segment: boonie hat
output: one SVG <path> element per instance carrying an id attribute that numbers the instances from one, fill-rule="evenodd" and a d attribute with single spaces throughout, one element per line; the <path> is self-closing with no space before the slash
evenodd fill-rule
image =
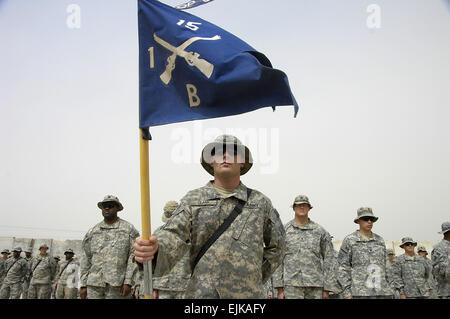
<path id="1" fill-rule="evenodd" d="M 295 197 L 294 201 L 292 205 L 292 206 L 297 205 L 303 204 L 307 204 L 311 207 L 309 208 L 313 208 L 309 201 L 308 197 L 304 195 L 297 195 L 299 196 Z"/>
<path id="2" fill-rule="evenodd" d="M 74 254 L 73 250 L 71 249 L 66 249 L 66 252 L 65 250 L 64 255 L 68 253 Z"/>
<path id="3" fill-rule="evenodd" d="M 427 254 L 428 254 L 426 247 L 422 245 L 421 245 L 417 247 L 417 252 L 423 251 L 424 252 Z"/>
<path id="4" fill-rule="evenodd" d="M 403 245 L 407 243 L 411 243 L 415 246 L 417 245 L 417 241 L 416 243 L 411 237 L 405 237 L 401 239 L 401 243 L 400 247 L 403 248 Z"/>
<path id="5" fill-rule="evenodd" d="M 378 219 L 378 217 L 375 217 L 373 213 L 371 208 L 367 207 L 360 207 L 357 211 L 357 217 L 358 218 L 354 219 L 354 223 L 357 223 L 357 220 L 361 218 L 362 217 L 373 217 L 375 218 L 374 222 L 376 222 Z"/>
<path id="6" fill-rule="evenodd" d="M 210 175 L 214 176 L 214 170 L 211 164 L 212 159 L 213 155 L 213 151 L 216 152 L 218 148 L 220 152 L 223 152 L 223 147 L 225 146 L 227 151 L 234 151 L 234 146 L 238 147 L 237 148 L 237 153 L 245 155 L 245 160 L 243 168 L 241 170 L 240 175 L 244 175 L 249 171 L 253 164 L 253 159 L 250 151 L 247 146 L 243 145 L 241 141 L 237 137 L 230 135 L 219 135 L 213 142 L 209 143 L 203 148 L 201 156 L 201 165 Z"/>
<path id="7" fill-rule="evenodd" d="M 168 201 L 165 205 L 163 209 L 163 213 L 162 220 L 165 224 L 171 216 L 174 210 L 178 207 L 178 203 L 175 201 Z"/>
<path id="8" fill-rule="evenodd" d="M 444 222 L 441 226 L 441 230 L 443 231 L 439 232 L 437 233 L 443 234 L 449 231 L 450 231 L 450 222 Z"/>
<path id="9" fill-rule="evenodd" d="M 108 202 L 113 202 L 117 203 L 119 207 L 118 211 L 124 210 L 123 209 L 123 207 L 118 198 L 118 197 L 111 195 L 106 195 L 102 201 L 98 202 L 98 206 L 101 210 L 103 207 L 103 203 Z"/>

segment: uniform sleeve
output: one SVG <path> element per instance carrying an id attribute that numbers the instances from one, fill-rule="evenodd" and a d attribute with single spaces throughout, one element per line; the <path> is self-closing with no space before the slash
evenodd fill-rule
<path id="1" fill-rule="evenodd" d="M 279 266 L 274 272 L 272 276 L 272 280 L 273 288 L 283 288 L 284 286 L 284 261 L 286 253 L 286 251 L 285 251 L 283 259 L 280 265 Z M 288 225 L 285 225 L 284 228 L 284 234 L 285 244 L 286 242 L 286 234 Z"/>
<path id="2" fill-rule="evenodd" d="M 92 255 L 90 247 L 90 243 L 91 239 L 90 232 L 88 232 L 85 236 L 82 242 L 81 264 L 80 265 L 80 287 L 86 287 L 89 273 L 91 266 L 91 261 Z"/>
<path id="3" fill-rule="evenodd" d="M 352 296 L 351 290 L 352 280 L 351 274 L 352 260 L 352 252 L 351 247 L 348 240 L 344 239 L 339 251 L 338 258 L 338 281 L 341 286 L 343 290 L 341 294 L 343 298 L 346 298 Z"/>
<path id="4" fill-rule="evenodd" d="M 158 250 L 154 263 L 153 271 L 155 277 L 160 277 L 168 274 L 181 258 L 186 254 L 190 247 L 191 225 L 191 214 L 187 205 L 180 204 L 174 212 L 168 222 L 157 231 L 154 234 L 158 241 Z"/>
<path id="5" fill-rule="evenodd" d="M 320 245 L 320 249 L 323 260 L 324 277 L 323 286 L 323 290 L 332 291 L 336 290 L 337 280 L 335 272 L 334 273 L 335 257 L 334 248 L 331 240 L 331 236 L 326 232 L 325 232 L 321 239 Z"/>
<path id="6" fill-rule="evenodd" d="M 285 230 L 278 213 L 275 209 L 271 207 L 268 217 L 264 226 L 263 237 L 265 247 L 264 248 L 262 270 L 262 283 L 268 280 L 279 266 L 282 264 L 285 254 L 286 249 L 285 236 Z"/>
<path id="7" fill-rule="evenodd" d="M 446 274 L 446 271 L 449 267 L 448 262 L 448 258 L 437 246 L 436 248 L 432 250 L 431 256 L 432 266 L 433 267 L 432 272 L 436 279 L 440 281 L 445 281 L 446 276 L 449 276 L 450 274 Z"/>
<path id="8" fill-rule="evenodd" d="M 133 225 L 132 227 L 129 238 L 129 256 L 127 261 L 127 265 L 124 283 L 128 285 L 133 286 L 133 280 L 134 274 L 136 270 L 137 265 L 134 260 L 134 250 L 133 245 L 137 237 L 139 237 L 139 233 L 135 228 Z"/>

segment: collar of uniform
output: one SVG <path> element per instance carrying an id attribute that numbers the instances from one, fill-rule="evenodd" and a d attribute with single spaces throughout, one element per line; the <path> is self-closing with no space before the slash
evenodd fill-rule
<path id="1" fill-rule="evenodd" d="M 208 200 L 218 199 L 222 199 L 222 197 L 216 190 L 213 185 L 214 181 L 212 180 L 205 185 L 206 187 L 206 195 L 205 199 Z M 234 191 L 234 193 L 229 197 L 235 197 L 246 202 L 247 200 L 247 188 L 241 181 L 239 185 Z"/>
<path id="2" fill-rule="evenodd" d="M 412 257 L 408 255 L 405 253 L 404 254 L 405 257 L 403 257 L 407 260 L 414 260 L 417 258 L 415 257 L 419 255 L 415 254 L 414 253 L 414 257 L 413 255 Z"/>
<path id="3" fill-rule="evenodd" d="M 356 231 L 355 232 L 357 239 L 357 241 L 374 241 L 376 240 L 375 235 L 372 231 L 372 233 L 371 237 L 364 237 L 358 230 Z"/>
<path id="4" fill-rule="evenodd" d="M 100 225 L 100 228 L 105 229 L 115 229 L 119 228 L 119 226 L 120 218 L 118 217 L 117 221 L 114 223 L 110 225 L 109 225 L 103 220 Z"/>
<path id="5" fill-rule="evenodd" d="M 305 225 L 300 225 L 295 222 L 295 219 L 291 220 L 291 222 L 290 222 L 293 227 L 301 229 L 314 229 L 315 227 L 314 223 L 309 217 L 308 219 L 308 223 Z"/>

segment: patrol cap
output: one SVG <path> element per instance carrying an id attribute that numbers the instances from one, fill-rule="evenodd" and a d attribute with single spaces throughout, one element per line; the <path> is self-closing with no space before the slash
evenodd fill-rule
<path id="1" fill-rule="evenodd" d="M 400 247 L 403 248 L 403 245 L 407 243 L 411 243 L 415 246 L 417 245 L 417 241 L 416 243 L 411 237 L 405 237 L 401 239 L 401 243 Z"/>
<path id="2" fill-rule="evenodd" d="M 390 254 L 395 255 L 394 250 L 392 249 L 387 249 L 387 254 L 390 255 Z"/>
<path id="3" fill-rule="evenodd" d="M 308 197 L 304 195 L 299 195 L 296 197 L 295 198 L 292 206 L 297 205 L 303 204 L 307 204 L 311 207 L 309 208 L 313 208 L 309 201 Z"/>
<path id="4" fill-rule="evenodd" d="M 41 245 L 40 244 L 39 250 L 43 248 L 49 249 L 47 248 L 49 248 L 45 243 Z"/>
<path id="5" fill-rule="evenodd" d="M 61 259 L 60 256 L 54 256 L 54 259 L 56 259 L 60 260 Z"/>
<path id="6" fill-rule="evenodd" d="M 4 254 L 10 254 L 10 253 L 9 249 L 3 249 L 1 253 L 2 254 L 6 253 Z"/>
<path id="7" fill-rule="evenodd" d="M 375 220 L 374 221 L 375 223 L 378 219 L 378 217 L 375 217 L 373 213 L 371 208 L 369 207 L 360 207 L 357 211 L 357 217 L 358 218 L 354 219 L 354 223 L 357 223 L 358 219 L 359 219 L 362 217 L 374 217 Z"/>
<path id="8" fill-rule="evenodd" d="M 245 155 L 245 159 L 244 166 L 241 170 L 240 175 L 244 175 L 249 171 L 253 164 L 253 159 L 250 151 L 247 146 L 243 145 L 241 141 L 236 137 L 232 135 L 219 135 L 213 142 L 209 143 L 203 148 L 201 156 L 201 165 L 210 175 L 214 176 L 214 170 L 211 164 L 212 160 L 212 156 L 217 152 L 217 149 L 223 152 L 224 145 L 228 151 L 235 150 L 236 145 L 236 152 L 239 154 Z"/>
<path id="9" fill-rule="evenodd" d="M 427 255 L 428 253 L 425 246 L 421 245 L 417 247 L 417 252 L 420 252 L 421 251 L 426 253 Z"/>
<path id="10" fill-rule="evenodd" d="M 165 224 L 171 216 L 173 212 L 178 206 L 178 202 L 174 201 L 168 201 L 165 205 L 163 209 L 163 213 L 162 220 Z"/>
<path id="11" fill-rule="evenodd" d="M 22 252 L 22 248 L 18 246 L 16 246 L 13 250 L 13 252 Z"/>
<path id="12" fill-rule="evenodd" d="M 103 203 L 108 202 L 115 202 L 119 207 L 119 211 L 123 210 L 123 207 L 118 198 L 118 197 L 111 195 L 106 195 L 102 201 L 98 202 L 98 206 L 101 210 L 103 207 Z"/>
<path id="13" fill-rule="evenodd" d="M 64 253 L 65 256 L 67 253 L 75 254 L 74 253 L 72 249 L 66 249 Z"/>
<path id="14" fill-rule="evenodd" d="M 437 233 L 443 234 L 449 231 L 450 231 L 450 222 L 444 222 L 441 226 L 441 230 L 443 231 L 439 232 Z"/>
<path id="15" fill-rule="evenodd" d="M 32 249 L 31 248 L 27 248 L 23 251 L 27 253 L 32 253 Z"/>

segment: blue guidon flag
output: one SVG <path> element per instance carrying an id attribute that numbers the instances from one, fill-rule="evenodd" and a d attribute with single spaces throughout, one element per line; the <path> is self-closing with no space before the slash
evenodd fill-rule
<path id="1" fill-rule="evenodd" d="M 230 33 L 208 22 L 186 12 L 178 10 L 155 0 L 138 0 L 139 56 L 139 126 L 142 128 L 192 120 L 214 118 L 239 114 L 270 106 L 294 105 L 294 117 L 298 111 L 298 106 L 289 86 L 286 74 L 279 70 L 272 68 L 270 61 L 261 53 Z"/>

